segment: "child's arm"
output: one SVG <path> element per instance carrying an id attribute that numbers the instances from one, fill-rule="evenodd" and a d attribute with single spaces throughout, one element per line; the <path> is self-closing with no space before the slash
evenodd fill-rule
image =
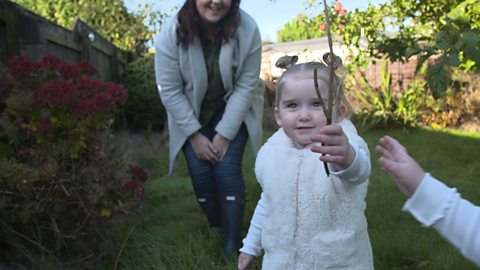
<path id="1" fill-rule="evenodd" d="M 404 206 L 403 210 L 409 212 L 424 226 L 433 226 L 436 230 L 465 256 L 480 266 L 480 222 L 480 207 L 474 205 L 468 201 L 462 198 L 455 188 L 450 188 L 423 171 L 423 170 L 413 158 L 409 156 L 405 148 L 398 141 L 388 136 L 386 136 L 380 139 L 380 143 L 376 148 L 382 155 L 379 161 L 383 171 L 395 178 L 395 182 L 399 188 L 409 199 Z"/>
<path id="2" fill-rule="evenodd" d="M 319 134 L 312 137 L 312 142 L 321 142 L 325 146 L 315 145 L 310 149 L 314 152 L 326 154 L 320 157 L 320 161 L 326 161 L 332 169 L 332 175 L 335 175 L 341 179 L 346 180 L 355 184 L 360 184 L 368 180 L 371 169 L 370 156 L 367 144 L 359 137 L 355 128 L 349 120 L 345 120 L 337 124 L 330 125 L 323 127 Z"/>
<path id="3" fill-rule="evenodd" d="M 409 197 L 413 194 L 419 185 L 425 174 L 424 170 L 420 167 L 416 161 L 408 154 L 406 149 L 396 140 L 388 136 L 385 136 L 379 140 L 379 145 L 375 148 L 382 156 L 379 160 L 380 165 L 382 170 L 393 177 L 396 184 L 402 193 Z"/>
<path id="4" fill-rule="evenodd" d="M 260 198 L 255 209 L 247 235 L 243 241 L 243 246 L 240 250 L 240 254 L 238 262 L 238 269 L 250 269 L 253 264 L 254 259 L 260 255 L 262 249 L 261 242 L 261 236 L 263 228 L 263 224 L 266 212 L 265 207 L 264 198 L 262 193 Z"/>

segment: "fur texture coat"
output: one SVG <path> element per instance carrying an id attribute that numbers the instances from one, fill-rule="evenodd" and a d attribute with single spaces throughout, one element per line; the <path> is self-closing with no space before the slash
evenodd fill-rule
<path id="1" fill-rule="evenodd" d="M 350 167 L 340 172 L 334 172 L 327 178 L 322 162 L 318 160 L 319 154 L 312 152 L 309 147 L 297 149 L 281 128 L 263 145 L 258 154 L 255 166 L 255 172 L 262 189 L 263 220 L 254 222 L 259 226 L 261 231 L 260 245 L 264 250 L 262 269 L 324 269 L 373 270 L 372 252 L 367 229 L 367 222 L 364 213 L 366 206 L 365 200 L 370 170 L 370 159 L 368 147 L 349 120 L 345 120 L 340 123 L 356 153 L 354 161 Z"/>

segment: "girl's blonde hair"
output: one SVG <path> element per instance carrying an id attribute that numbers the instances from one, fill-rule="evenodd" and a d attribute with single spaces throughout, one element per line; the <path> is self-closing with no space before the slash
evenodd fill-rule
<path id="1" fill-rule="evenodd" d="M 275 91 L 275 107 L 278 108 L 282 93 L 283 88 L 286 80 L 293 75 L 301 73 L 306 74 L 311 71 L 312 84 L 314 84 L 314 70 L 317 69 L 317 79 L 324 82 L 328 87 L 329 83 L 329 79 L 330 69 L 323 63 L 315 61 L 298 64 L 294 63 L 299 59 L 295 56 L 291 57 L 286 55 L 283 62 L 279 60 L 276 64 L 278 67 L 286 69 L 277 81 Z M 343 84 L 340 78 L 336 75 L 334 75 L 333 84 L 333 89 L 338 94 L 332 107 L 338 109 L 343 107 L 345 110 L 344 118 L 348 118 L 353 114 L 353 110 L 350 104 L 346 98 L 343 91 Z M 324 103 L 327 104 L 328 94 L 328 89 L 319 89 Z"/>

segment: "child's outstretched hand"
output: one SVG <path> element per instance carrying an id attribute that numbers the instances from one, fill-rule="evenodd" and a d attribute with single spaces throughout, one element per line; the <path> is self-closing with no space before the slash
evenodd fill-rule
<path id="1" fill-rule="evenodd" d="M 384 136 L 379 141 L 379 145 L 376 146 L 376 150 L 383 156 L 378 159 L 382 170 L 393 177 L 394 177 L 396 184 L 402 193 L 409 197 L 413 194 L 419 185 L 423 178 L 425 173 L 423 169 L 419 165 L 407 152 L 407 151 L 398 141 L 393 138 L 388 136 Z"/>
<path id="2" fill-rule="evenodd" d="M 329 163 L 333 165 L 336 170 L 343 170 L 347 168 L 351 165 L 353 161 L 355 156 L 355 152 L 349 142 L 347 137 L 344 133 L 340 125 L 335 124 L 325 126 L 321 129 L 319 134 L 315 135 L 311 138 L 312 142 L 318 142 L 323 144 L 323 147 L 319 144 L 315 144 L 311 147 L 311 151 L 323 154 L 320 158 L 321 161 Z"/>
<path id="3" fill-rule="evenodd" d="M 255 257 L 251 255 L 244 253 L 240 253 L 238 260 L 238 270 L 248 270 L 252 269 L 253 264 Z"/>

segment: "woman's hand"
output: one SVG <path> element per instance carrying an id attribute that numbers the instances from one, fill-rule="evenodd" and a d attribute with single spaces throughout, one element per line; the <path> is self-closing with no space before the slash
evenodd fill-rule
<path id="1" fill-rule="evenodd" d="M 253 263 L 255 259 L 255 257 L 251 255 L 244 253 L 240 253 L 238 260 L 238 270 L 248 270 L 252 269 Z"/>
<path id="2" fill-rule="evenodd" d="M 313 145 L 310 149 L 314 152 L 321 153 L 322 155 L 320 158 L 321 161 L 329 163 L 333 165 L 336 170 L 343 170 L 347 168 L 351 165 L 353 161 L 355 156 L 355 152 L 353 148 L 350 144 L 347 137 L 344 133 L 340 125 L 336 124 L 332 124 L 324 127 L 321 129 L 319 134 L 315 135 L 311 138 L 312 142 L 319 142 L 323 144 L 323 146 L 317 145 Z"/>
<path id="3" fill-rule="evenodd" d="M 226 153 L 227 152 L 230 145 L 230 140 L 217 133 L 214 137 L 212 142 L 218 154 L 217 155 L 219 161 L 223 160 L 223 158 Z"/>
<path id="4" fill-rule="evenodd" d="M 204 135 L 198 132 L 196 132 L 188 138 L 188 140 L 192 146 L 193 149 L 198 159 L 201 160 L 209 162 L 213 164 L 215 164 L 219 161 L 218 157 L 219 153 L 216 149 L 211 141 Z"/>

